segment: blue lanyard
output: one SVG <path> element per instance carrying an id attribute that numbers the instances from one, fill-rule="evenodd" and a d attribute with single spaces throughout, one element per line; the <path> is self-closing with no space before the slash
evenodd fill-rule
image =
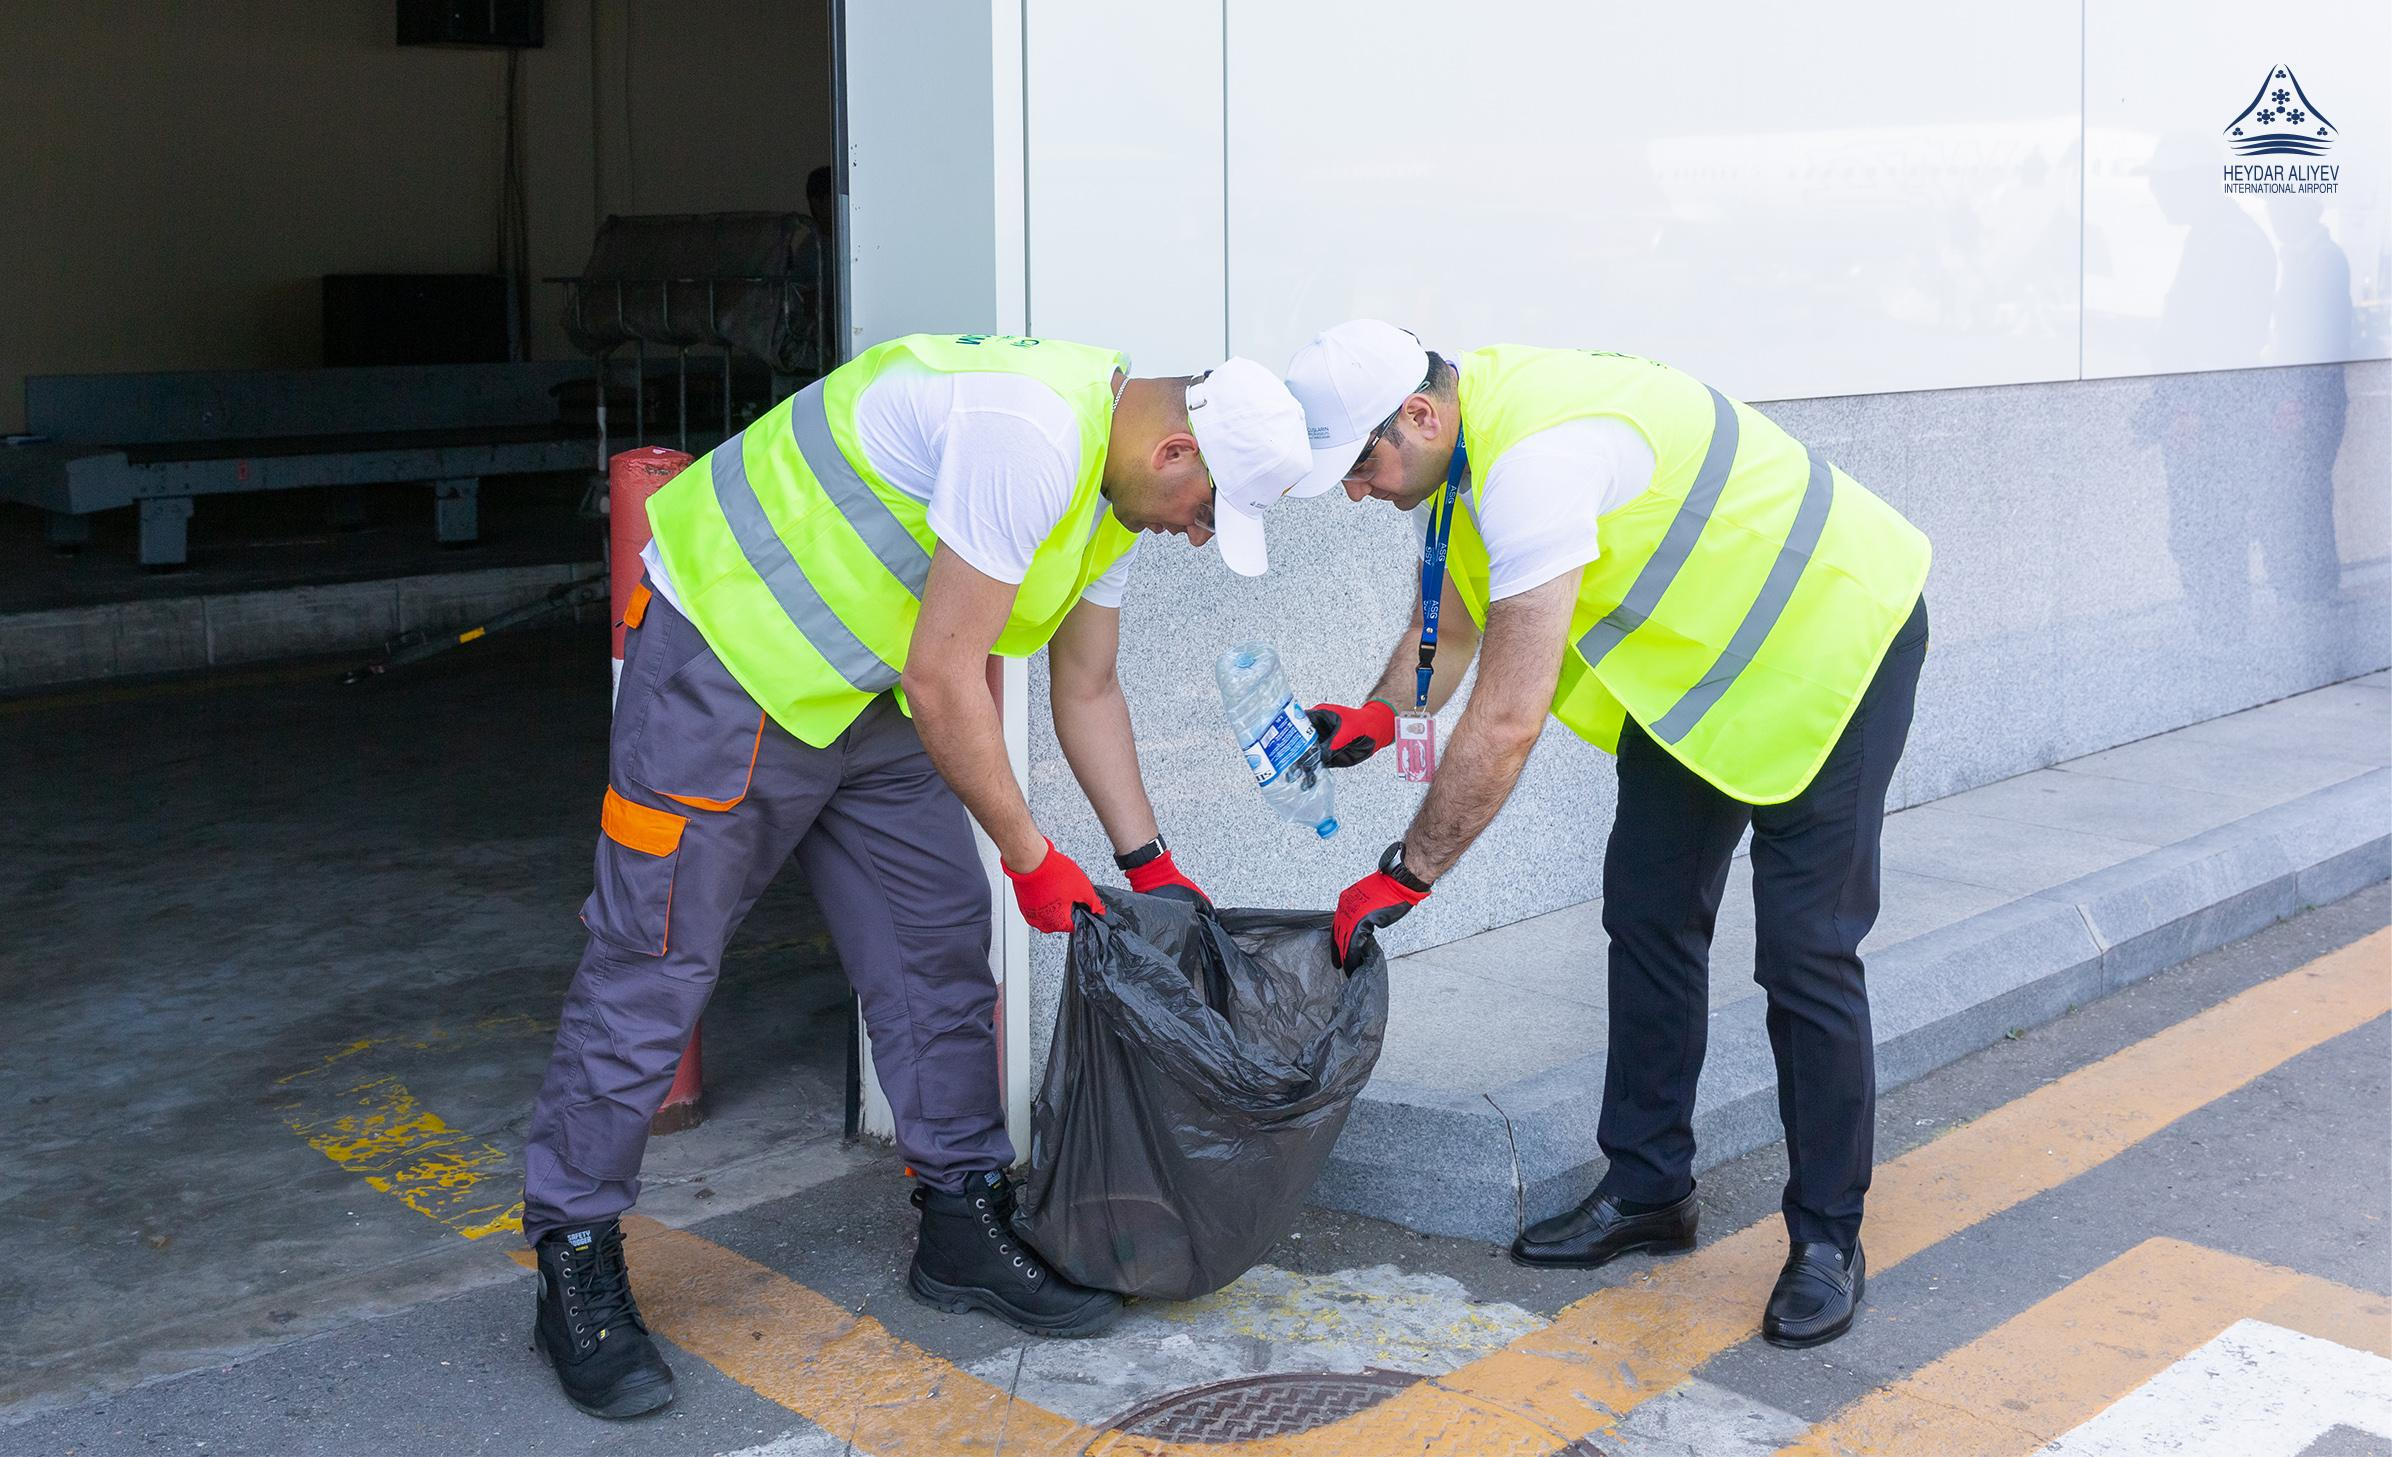
<path id="1" fill-rule="evenodd" d="M 1423 550 L 1421 587 L 1422 629 L 1417 666 L 1416 710 L 1427 710 L 1436 646 L 1447 549 L 1455 511 L 1459 509 L 1459 497 L 1468 477 L 1468 461 L 1462 436 L 1458 431 L 1442 501 L 1432 500 L 1430 524 Z"/>

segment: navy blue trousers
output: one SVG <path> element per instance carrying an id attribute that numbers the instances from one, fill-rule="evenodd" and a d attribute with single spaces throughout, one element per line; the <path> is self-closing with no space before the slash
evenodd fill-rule
<path id="1" fill-rule="evenodd" d="M 1630 720 L 1616 756 L 1620 802 L 1605 859 L 1603 921 L 1609 937 L 1609 1051 L 1598 1140 L 1610 1164 L 1600 1188 L 1627 1200 L 1658 1203 L 1680 1199 L 1692 1188 L 1693 1110 L 1706 1047 L 1710 945 L 1731 859 L 1749 824 L 1757 930 L 1756 980 L 1763 989 L 1790 1167 L 1782 1208 L 1791 1239 L 1851 1245 L 1857 1238 L 1872 1166 L 1875 1077 L 1868 997 L 1859 946 L 1878 916 L 1884 800 L 1907 737 L 1929 633 L 1923 599 L 1892 644 L 1843 733 L 1810 786 L 1785 803 L 1756 807 L 1728 797 L 1673 758 Z"/>

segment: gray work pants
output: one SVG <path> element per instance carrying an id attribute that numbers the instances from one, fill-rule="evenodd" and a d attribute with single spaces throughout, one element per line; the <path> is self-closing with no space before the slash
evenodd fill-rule
<path id="1" fill-rule="evenodd" d="M 953 1192 L 969 1172 L 1011 1165 L 998 1075 L 988 889 L 963 806 L 934 769 L 909 720 L 883 695 L 827 748 L 811 748 L 770 720 L 713 655 L 694 625 L 657 597 L 629 635 L 610 745 L 611 793 L 597 847 L 594 892 L 581 910 L 589 941 L 569 990 L 548 1070 L 534 1108 L 526 1153 L 525 1234 L 533 1244 L 551 1230 L 617 1215 L 634 1204 L 648 1128 L 715 982 L 724 947 L 760 894 L 794 852 L 826 917 L 834 946 L 861 1003 L 881 1084 L 892 1106 L 899 1152 L 927 1185 Z"/>

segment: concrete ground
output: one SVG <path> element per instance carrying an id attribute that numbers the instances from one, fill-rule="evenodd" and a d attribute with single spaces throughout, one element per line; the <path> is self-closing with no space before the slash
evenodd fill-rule
<path id="1" fill-rule="evenodd" d="M 679 1400 L 658 1417 L 611 1426 L 571 1412 L 525 1341 L 531 1283 L 497 1253 L 450 1238 L 501 1277 L 491 1286 L 364 1320 L 384 1290 L 371 1270 L 344 1285 L 352 1313 L 315 1337 L 232 1353 L 189 1375 L 60 1406 L 20 1399 L 0 1421 L 0 1449 L 13 1453 L 347 1453 L 357 1451 L 772 1454 L 1218 1451 L 1689 1454 L 1797 1452 L 2340 1454 L 2392 1452 L 2392 1312 L 2384 1220 L 2392 1209 L 2392 894 L 2379 886 L 2186 964 L 1921 1079 L 1881 1102 L 1868 1305 L 1852 1336 L 1809 1353 L 1776 1352 L 1751 1335 L 1783 1239 L 1774 1215 L 1783 1154 L 1774 1146 L 1714 1170 L 1703 1183 L 1704 1246 L 1681 1259 L 1631 1258 L 1595 1274 L 1522 1271 L 1484 1245 L 1410 1233 L 1379 1221 L 1313 1211 L 1246 1279 L 1205 1301 L 1140 1307 L 1098 1341 L 1025 1344 L 988 1320 L 932 1315 L 898 1293 L 909 1225 L 895 1170 L 871 1161 L 804 1193 L 673 1231 L 646 1225 L 634 1239 L 634 1276 L 681 1380 Z M 422 1220 L 359 1190 L 361 1216 Z M 192 1290 L 189 1314 L 218 1314 L 217 1292 Z M 51 1285 L 12 1313 L 61 1302 Z M 1223 1439 L 1281 1432 L 1261 1447 Z"/>
<path id="2" fill-rule="evenodd" d="M 1237 1286 L 1200 1302 L 1142 1306 L 1105 1340 L 1041 1346 L 985 1320 L 935 1316 L 900 1296 L 911 1218 L 892 1156 L 838 1142 L 844 1001 L 816 911 L 792 876 L 765 901 L 734 948 L 707 1024 L 710 1122 L 655 1144 L 632 1259 L 645 1306 L 681 1374 L 681 1400 L 660 1418 L 615 1428 L 573 1414 L 525 1345 L 530 1285 L 510 1254 L 523 1121 L 574 955 L 605 743 L 604 635 L 575 629 L 493 640 L 380 682 L 345 689 L 323 663 L 0 701 L 0 762 L 18 764 L 0 902 L 11 930 L 0 1007 L 11 1033 L 0 1083 L 0 1225 L 10 1256 L 0 1286 L 0 1453 L 461 1451 L 882 1453 L 1152 1451 L 1159 1442 L 1307 1432 L 1272 1450 L 1489 1452 L 2019 1451 L 2071 1432 L 2072 1450 L 2392 1452 L 2392 1420 L 2365 1400 L 2392 1349 L 2387 1271 L 2387 939 L 2392 893 L 2369 890 L 2032 1029 L 1889 1095 L 1881 1106 L 1870 1311 L 1852 1338 L 1801 1356 L 1750 1339 L 1781 1246 L 1773 1215 L 1782 1156 L 1768 1147 L 1704 1174 L 1706 1244 L 1693 1256 L 1572 1276 L 1514 1269 L 1495 1247 L 1316 1209 Z M 2223 1410 L 2200 1405 L 2208 1368 L 2267 1377 Z M 1424 1159 L 1378 1213 L 1433 1199 L 1445 1172 Z"/>
<path id="3" fill-rule="evenodd" d="M 41 1277 L 0 1280 L 0 1325 L 12 1333 L 0 1404 L 66 1400 L 197 1366 L 513 1275 L 490 1251 L 510 1245 L 525 1121 L 576 956 L 605 760 L 607 636 L 601 628 L 494 639 L 378 681 L 344 688 L 331 661 L 0 702 L 0 761 L 39 771 L 11 776 L 11 852 L 0 860 L 0 900 L 10 929 L 0 1003 L 9 1048 L 0 1084 L 0 1219 L 12 1267 Z M 706 1027 L 711 1117 L 703 1127 L 658 1141 L 648 1169 L 648 1208 L 687 1219 L 878 1162 L 840 1146 L 846 995 L 817 912 L 794 875 L 765 897 L 732 950 Z"/>

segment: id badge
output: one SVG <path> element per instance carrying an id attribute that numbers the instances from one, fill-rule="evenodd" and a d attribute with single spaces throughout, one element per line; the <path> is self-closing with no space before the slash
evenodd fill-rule
<path id="1" fill-rule="evenodd" d="M 1427 783 L 1432 780 L 1435 768 L 1435 721 L 1427 713 L 1407 712 L 1398 714 L 1396 720 L 1396 765 L 1399 778 L 1412 783 Z"/>

